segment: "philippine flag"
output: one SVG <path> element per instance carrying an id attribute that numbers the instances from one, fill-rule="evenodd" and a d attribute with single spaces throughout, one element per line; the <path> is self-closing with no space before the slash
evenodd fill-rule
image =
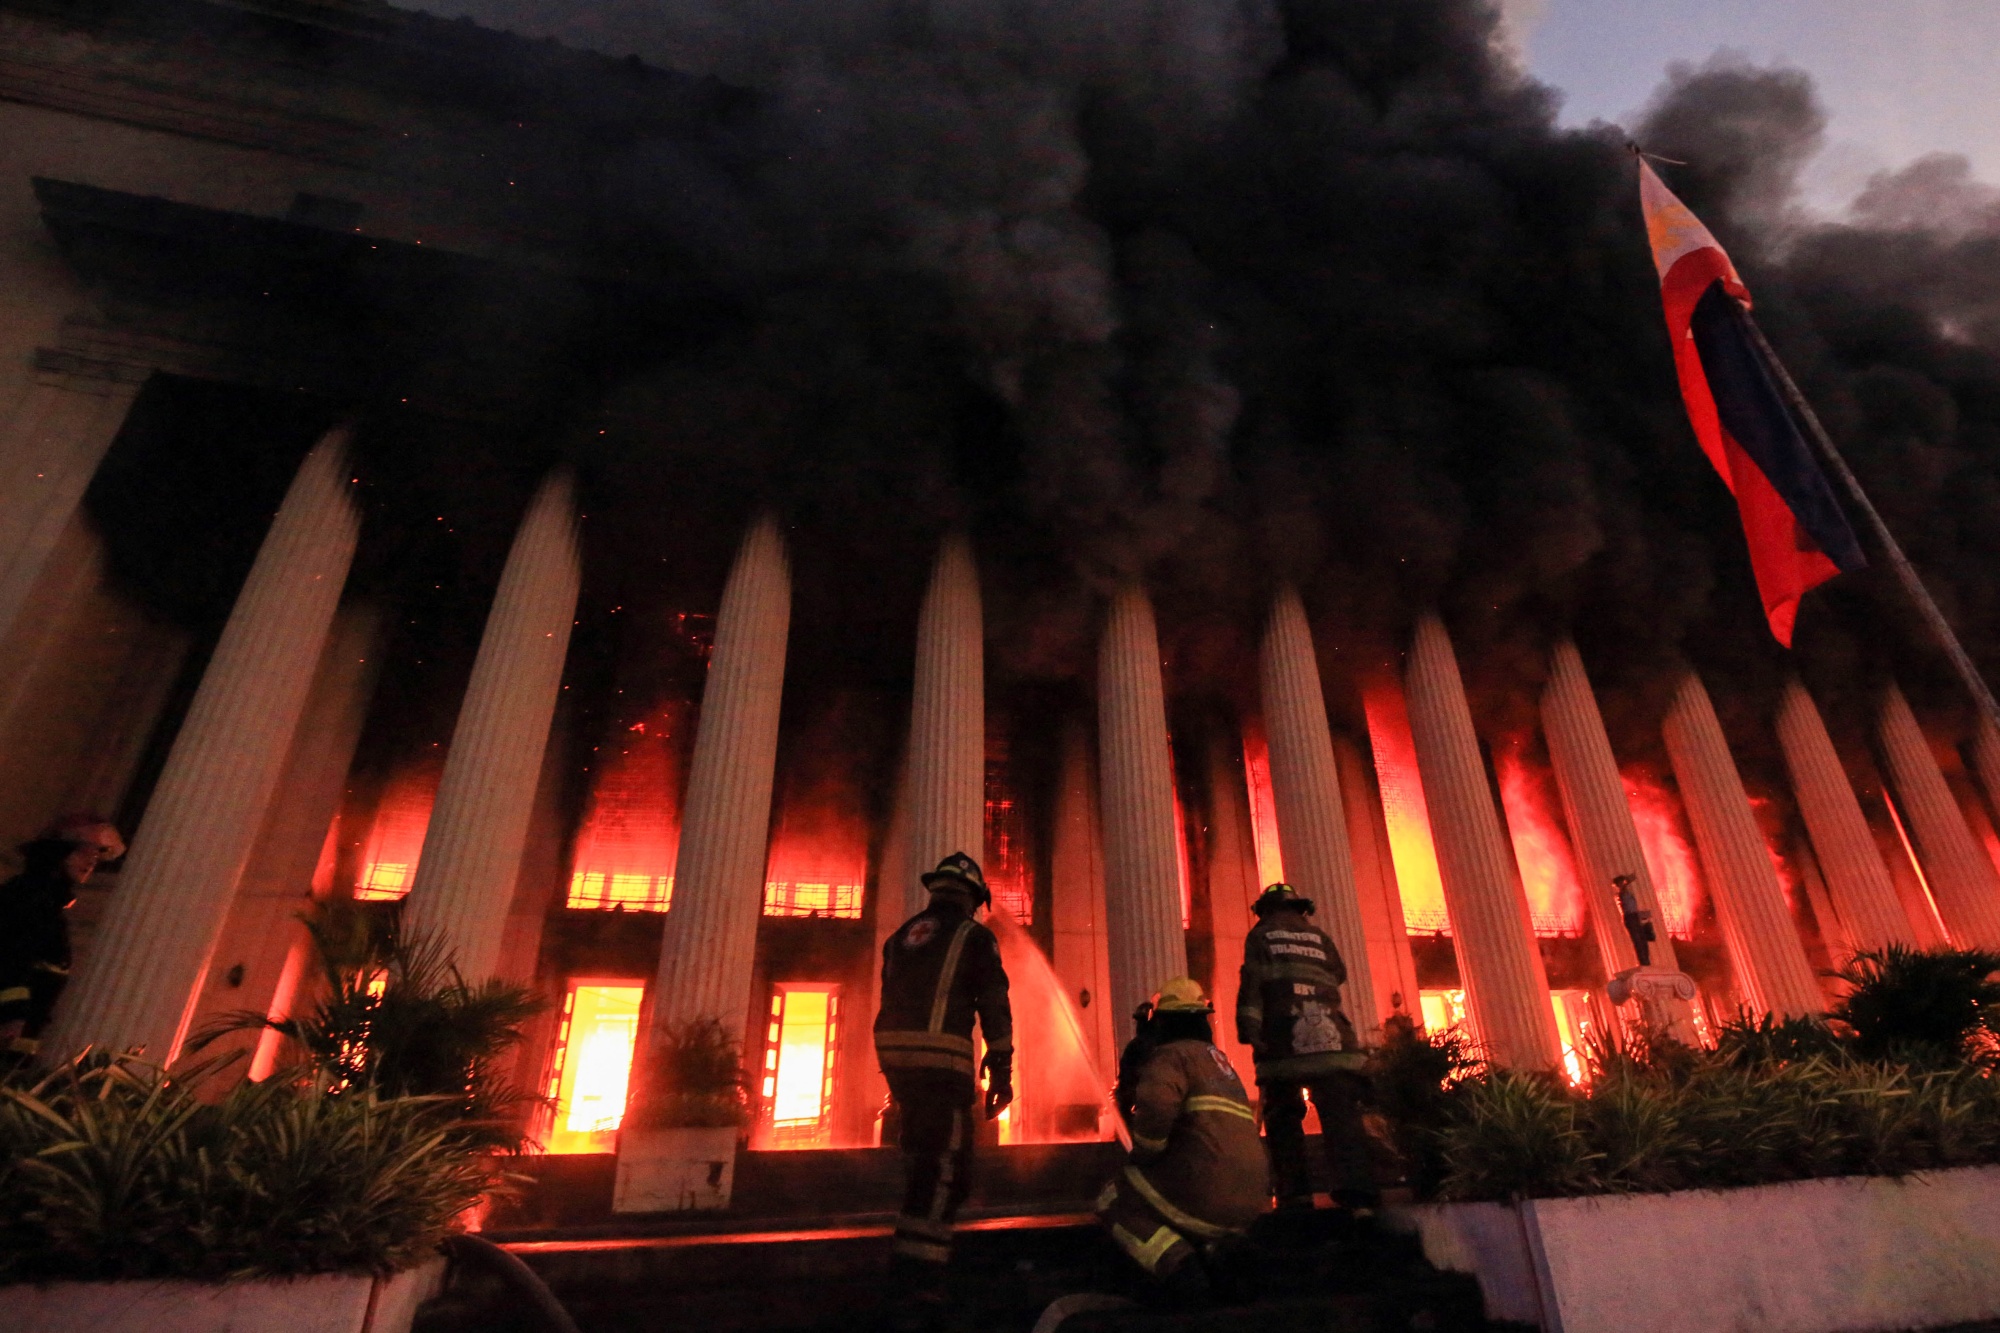
<path id="1" fill-rule="evenodd" d="M 1801 596 L 1840 573 L 1861 569 L 1867 563 L 1831 488 L 1779 392 L 1745 325 L 1751 295 L 1715 237 L 1640 159 L 1642 206 L 1661 282 L 1664 307 L 1686 408 L 1700 445 L 1737 502 L 1761 599 L 1774 637 L 1789 648 Z"/>

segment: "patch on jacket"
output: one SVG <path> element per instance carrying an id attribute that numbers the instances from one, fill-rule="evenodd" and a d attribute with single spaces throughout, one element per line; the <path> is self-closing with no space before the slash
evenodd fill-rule
<path id="1" fill-rule="evenodd" d="M 1344 1041 L 1328 1007 L 1315 1001 L 1306 1001 L 1301 1003 L 1298 1013 L 1294 1020 L 1292 1049 L 1295 1054 L 1312 1054 L 1345 1050 Z"/>
<path id="2" fill-rule="evenodd" d="M 920 949 L 934 938 L 938 931 L 938 922 L 932 917 L 923 917 L 914 922 L 905 933 L 901 943 L 903 948 L 907 950 Z"/>
<path id="3" fill-rule="evenodd" d="M 1206 1048 L 1209 1055 L 1216 1065 L 1218 1069 L 1229 1081 L 1240 1085 L 1240 1078 L 1225 1053 L 1215 1046 L 1211 1045 Z"/>

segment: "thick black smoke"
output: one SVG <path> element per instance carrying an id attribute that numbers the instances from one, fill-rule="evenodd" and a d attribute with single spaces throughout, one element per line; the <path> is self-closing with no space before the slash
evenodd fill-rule
<path id="1" fill-rule="evenodd" d="M 1729 497 L 1696 448 L 1679 405 L 1623 129 L 1559 130 L 1553 97 L 1500 54 L 1494 10 L 1479 0 L 847 0 L 788 6 L 724 0 L 460 0 L 481 20 L 715 76 L 749 91 L 741 109 L 704 139 L 630 143 L 600 173 L 607 224 L 744 298 L 745 317 L 698 348 L 635 367 L 578 426 L 586 468 L 619 481 L 596 522 L 621 553 L 726 548 L 750 507 L 774 504 L 791 525 L 801 578 L 799 640 L 882 673 L 907 657 L 906 619 L 938 531 L 969 522 L 980 540 L 997 665 L 1022 677 L 1087 674 L 1097 597 L 1125 578 L 1150 581 L 1181 682 L 1240 688 L 1271 586 L 1301 584 L 1330 651 L 1364 657 L 1396 642 L 1418 608 L 1444 609 L 1483 712 L 1501 726 L 1532 703 L 1550 638 L 1574 632 L 1599 675 L 1621 736 L 1653 737 L 1665 689 L 1689 660 L 1713 670 L 1725 710 L 1760 713 L 1793 661 L 1768 640 Z M 1764 322 L 1984 664 L 2000 660 L 2000 203 L 1954 159 L 1930 159 L 1876 181 L 1842 223 L 1813 222 L 1797 210 L 1795 181 L 1824 124 L 1806 75 L 1724 62 L 1673 71 L 1636 133 L 1649 150 L 1687 163 L 1662 170 L 1733 248 Z M 1953 695 L 1879 570 L 1808 600 L 1798 655 L 1817 688 L 1852 696 L 1893 668 L 1936 707 Z"/>

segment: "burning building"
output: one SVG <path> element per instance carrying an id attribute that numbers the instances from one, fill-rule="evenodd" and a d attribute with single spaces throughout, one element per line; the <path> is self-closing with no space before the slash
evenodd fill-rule
<path id="1" fill-rule="evenodd" d="M 1494 53 L 1491 13 L 1469 0 L 1190 7 L 1145 42 L 975 22 L 846 38 L 787 65 L 780 33 L 674 68 L 672 43 L 623 60 L 356 0 L 0 0 L 1 265 L 0 834 L 15 842 L 73 808 L 115 812 L 133 850 L 78 906 L 79 964 L 48 1041 L 175 1051 L 219 1012 L 285 1013 L 310 998 L 300 912 L 349 898 L 446 943 L 467 977 L 530 980 L 552 1003 L 523 1066 L 553 1108 L 536 1132 L 551 1152 L 609 1152 L 647 1032 L 710 1017 L 741 1039 L 763 1148 L 874 1143 L 885 1093 L 866 1038 L 880 941 L 922 902 L 916 874 L 955 849 L 986 863 L 1024 1022 L 1011 1143 L 1109 1134 L 1095 1109 L 1133 1006 L 1171 975 L 1192 972 L 1233 1008 L 1235 967 L 1260 885 L 1288 876 L 1342 947 L 1360 1022 L 1462 1023 L 1498 1061 L 1581 1073 L 1588 1036 L 1622 1023 L 1606 981 L 1637 963 L 1611 884 L 1625 874 L 1661 929 L 1653 961 L 1696 979 L 1689 1034 L 1749 1011 L 1814 1013 L 1848 952 L 1893 942 L 2000 945 L 2000 734 L 1968 713 L 1873 574 L 1809 603 L 1792 656 L 1766 640 L 1725 496 L 1686 436 L 1617 136 L 1555 130 L 1548 99 Z M 1985 663 L 2000 661 L 1992 554 L 2000 470 L 1990 216 L 1927 232 L 1885 215 L 1816 230 L 1773 221 L 1813 127 L 1809 92 L 1788 76 L 1719 65 L 1664 90 L 1650 132 L 1709 174 L 1686 186 L 1774 278 L 1777 334 L 1820 347 L 1809 373 Z M 1722 122 L 1762 124 L 1776 149 L 1746 158 Z M 1926 278 L 1920 299 L 1885 287 L 1885 256 Z"/>

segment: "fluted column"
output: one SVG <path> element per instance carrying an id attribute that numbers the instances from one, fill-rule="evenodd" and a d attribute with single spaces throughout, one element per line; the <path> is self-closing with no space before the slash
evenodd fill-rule
<path id="1" fill-rule="evenodd" d="M 963 851 L 984 864 L 985 731 L 982 606 L 978 576 L 969 541 L 955 534 L 942 544 L 919 618 L 909 747 L 911 820 L 902 888 L 908 915 L 921 910 L 929 898 L 918 878 L 949 854 Z"/>
<path id="2" fill-rule="evenodd" d="M 1652 952 L 1654 966 L 1677 970 L 1678 963 L 1626 797 L 1616 759 L 1579 652 L 1570 640 L 1562 640 L 1551 651 L 1550 675 L 1540 702 L 1543 731 L 1590 906 L 1594 932 L 1607 977 L 1637 965 L 1637 957 L 1623 923 L 1613 879 L 1624 874 L 1634 875 L 1633 889 L 1641 907 L 1652 913 L 1657 935 Z"/>
<path id="3" fill-rule="evenodd" d="M 1983 710 L 1979 710 L 1974 733 L 1973 758 L 1989 811 L 1997 827 L 2000 827 L 2000 729 Z"/>
<path id="4" fill-rule="evenodd" d="M 581 581 L 573 482 L 566 470 L 545 478 L 524 515 L 501 576 L 452 737 L 404 917 L 411 931 L 442 940 L 464 977 L 477 983 L 494 976 L 557 700 Z"/>
<path id="5" fill-rule="evenodd" d="M 1847 774 L 1815 704 L 1801 682 L 1795 678 L 1787 683 L 1777 712 L 1776 729 L 1791 780 L 1833 910 L 1843 933 L 1855 949 L 1868 950 L 1898 943 L 1914 947 L 1917 940 Z"/>
<path id="6" fill-rule="evenodd" d="M 0 429 L 0 634 L 12 626 L 128 413 L 136 393 L 135 386 L 79 377 L 42 378 L 30 386 L 13 418 Z"/>
<path id="7" fill-rule="evenodd" d="M 1349 972 L 1342 1003 L 1364 1038 L 1379 1026 L 1373 978 L 1319 668 L 1302 602 L 1295 588 L 1286 586 L 1274 602 L 1262 650 L 1262 704 L 1269 748 L 1272 785 L 1287 879 L 1316 904 L 1319 921 L 1339 950 Z"/>
<path id="8" fill-rule="evenodd" d="M 673 905 L 664 922 L 660 966 L 653 998 L 655 1027 L 712 1017 L 740 1039 L 750 1003 L 757 927 L 761 909 L 791 601 L 790 575 L 785 547 L 773 519 L 757 519 L 746 536 L 723 593 L 689 774 Z"/>
<path id="9" fill-rule="evenodd" d="M 1343 793 L 1343 805 L 1358 894 L 1369 945 L 1370 969 L 1375 988 L 1375 1013 L 1383 1019 L 1398 1012 L 1420 1017 L 1420 989 L 1384 819 L 1367 759 L 1354 741 L 1345 735 L 1334 735 L 1333 747 Z"/>
<path id="10" fill-rule="evenodd" d="M 1825 1004 L 1717 716 L 1703 684 L 1691 671 L 1680 684 L 1663 723 L 1663 735 L 1739 984 L 1753 1010 L 1772 1012 L 1782 1017 L 1814 1014 Z"/>
<path id="11" fill-rule="evenodd" d="M 149 1057 L 165 1061 L 176 1055 L 193 1003 L 294 738 L 354 554 L 360 523 L 349 496 L 345 431 L 323 438 L 302 463 L 264 540 L 171 750 L 91 950 L 59 1008 L 46 1046 L 58 1058 L 92 1044 L 117 1048 L 144 1047 Z"/>
<path id="12" fill-rule="evenodd" d="M 1165 981 L 1187 971 L 1181 909 L 1175 803 L 1160 654 L 1152 605 L 1143 589 L 1132 585 L 1113 597 L 1101 646 L 1099 672 L 1101 791 L 1113 1020 L 1121 1043 L 1131 1036 L 1130 1011 Z"/>
<path id="13" fill-rule="evenodd" d="M 1118 1058 L 1110 983 L 1104 861 L 1097 784 L 1092 768 L 1088 732 L 1081 718 L 1072 717 L 1063 725 L 1051 855 L 1052 887 L 1052 966 L 1079 1010 L 1101 1085 L 1109 1088 Z"/>
<path id="14" fill-rule="evenodd" d="M 1878 727 L 1879 739 L 1893 785 L 1939 914 L 1956 948 L 2000 948 L 2000 875 L 1977 843 L 1900 688 L 1891 683 L 1884 693 Z"/>
<path id="15" fill-rule="evenodd" d="M 1513 865 L 1511 847 L 1501 825 L 1450 640 L 1435 614 L 1418 621 L 1409 656 L 1406 684 L 1410 721 L 1458 958 L 1479 1040 L 1497 1063 L 1518 1068 L 1554 1068 L 1560 1060 L 1560 1047 L 1545 972 L 1532 929 L 1528 906 Z"/>

